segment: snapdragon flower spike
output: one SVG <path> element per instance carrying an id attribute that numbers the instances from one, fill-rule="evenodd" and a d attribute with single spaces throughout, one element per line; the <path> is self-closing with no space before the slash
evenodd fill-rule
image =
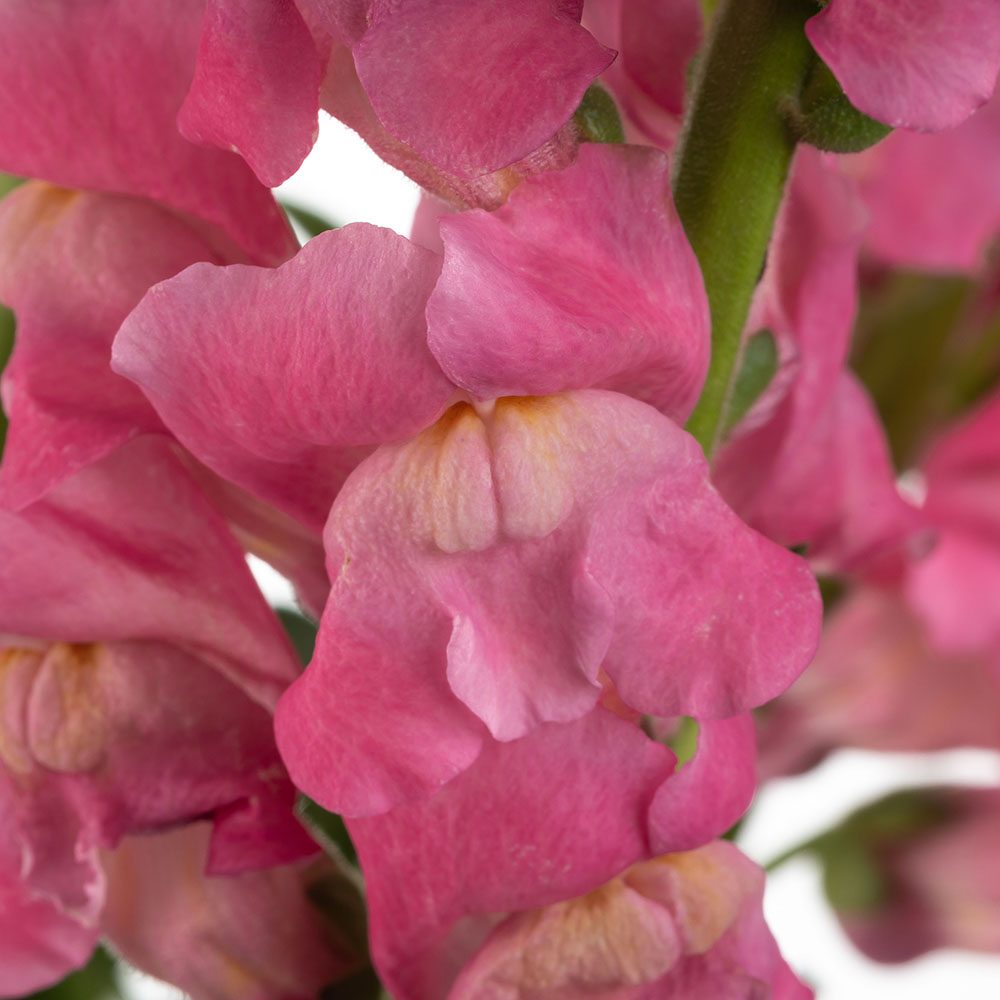
<path id="1" fill-rule="evenodd" d="M 341 879 L 327 860 L 314 859 L 225 877 L 204 874 L 211 833 L 209 825 L 197 822 L 168 833 L 129 838 L 103 857 L 109 896 L 101 921 L 101 931 L 116 953 L 141 970 L 175 986 L 189 996 L 227 1000 L 315 1000 L 323 991 L 363 963 L 350 945 L 351 928 L 337 927 L 338 914 L 322 914 L 308 894 L 325 880 Z"/>
<path id="2" fill-rule="evenodd" d="M 298 672 L 293 653 L 248 573 L 241 551 L 163 440 L 136 440 L 76 475 L 19 514 L 0 513 L 0 678 L 4 711 L 0 733 L 0 791 L 5 819 L 4 897 L 18 901 L 10 921 L 53 907 L 78 925 L 65 941 L 84 943 L 87 929 L 93 930 L 103 891 L 96 850 L 114 845 L 125 833 L 147 831 L 210 815 L 215 819 L 210 864 L 213 870 L 231 872 L 291 860 L 315 849 L 291 813 L 295 791 L 279 761 L 267 707 Z M 55 936 L 2 935 L 14 978 L 25 977 L 21 989 L 39 985 L 33 970 L 45 967 L 54 979 L 68 968 L 50 959 L 62 955 L 59 924 L 44 924 Z"/>
<path id="3" fill-rule="evenodd" d="M 526 180 L 499 214 L 469 213 L 446 224 L 444 272 L 439 258 L 391 234 L 360 225 L 318 238 L 278 272 L 198 265 L 154 289 L 123 326 L 115 345 L 115 366 L 141 384 L 169 427 L 205 464 L 314 524 L 340 488 L 324 532 L 332 589 L 313 664 L 278 710 L 279 741 L 301 787 L 329 807 L 351 815 L 373 813 L 432 790 L 470 766 L 486 740 L 516 740 L 546 722 L 570 722 L 591 712 L 602 694 L 602 670 L 627 706 L 643 714 L 708 718 L 736 715 L 782 691 L 809 661 L 817 638 L 819 602 L 805 563 L 748 529 L 714 493 L 700 448 L 678 425 L 694 403 L 707 358 L 707 309 L 695 262 L 669 201 L 665 159 L 651 149 L 594 147 L 563 173 Z M 350 460 L 384 440 L 343 482 Z M 280 332 L 281 358 L 270 347 Z"/>
<path id="4" fill-rule="evenodd" d="M 818 152 L 803 146 L 798 152 L 765 273 L 748 322 L 747 334 L 766 328 L 777 339 L 780 367 L 770 386 L 735 429 L 716 459 L 714 479 L 723 495 L 751 525 L 785 545 L 806 544 L 814 565 L 840 571 L 854 569 L 891 550 L 919 527 L 919 517 L 897 491 L 885 437 L 873 405 L 857 379 L 845 367 L 857 302 L 857 259 L 866 220 L 854 187 Z"/>
<path id="5" fill-rule="evenodd" d="M 62 0 L 41 4 L 28 0 L 10 0 L 0 10 L 0 169 L 17 175 L 44 179 L 60 185 L 148 197 L 213 224 L 256 262 L 274 264 L 295 251 L 295 239 L 281 209 L 235 152 L 196 146 L 179 134 L 176 118 L 192 81 L 204 0 L 184 0 L 168 5 L 142 0 L 108 0 L 94 5 Z"/>
<path id="6" fill-rule="evenodd" d="M 230 247 L 219 245 L 216 232 L 144 199 L 70 190 L 35 181 L 23 185 L 0 202 L 0 298 L 14 310 L 18 326 L 15 348 L 0 381 L 5 412 L 10 420 L 0 472 L 0 507 L 22 509 L 82 468 L 96 462 L 139 435 L 169 433 L 145 397 L 132 383 L 110 371 L 111 344 L 120 324 L 150 286 L 197 261 L 230 262 Z M 319 613 L 328 589 L 318 533 L 307 532 L 290 519 L 193 464 L 204 488 L 249 548 L 294 580 L 304 602 Z"/>
<path id="7" fill-rule="evenodd" d="M 862 154 L 842 160 L 846 170 L 856 178 L 870 218 L 865 238 L 865 250 L 878 261 L 894 266 L 935 271 L 981 272 L 987 252 L 1000 233 L 1000 174 L 995 167 L 1000 158 L 1000 94 L 995 94 L 991 101 L 956 128 L 939 135 L 924 135 L 898 130 L 881 143 Z"/>
<path id="8" fill-rule="evenodd" d="M 967 0 L 958 6 L 950 0 L 830 0 L 829 4 L 805 25 L 809 40 L 837 78 L 851 102 L 862 112 L 890 126 L 936 132 L 960 124 L 992 95 L 1000 66 L 1000 7 L 992 0 Z"/>
<path id="9" fill-rule="evenodd" d="M 384 815 L 349 822 L 368 885 L 373 959 L 383 982 L 399 1000 L 464 999 L 514 996 L 541 1000 L 581 995 L 617 997 L 717 996 L 744 995 L 755 978 L 775 986 L 774 997 L 809 996 L 806 990 L 781 992 L 794 979 L 781 961 L 760 914 L 761 873 L 728 844 L 716 843 L 697 851 L 649 860 L 659 849 L 648 840 L 645 808 L 652 790 L 674 781 L 663 768 L 669 754 L 623 720 L 601 709 L 572 725 L 544 726 L 522 741 L 490 746 L 467 772 L 429 799 L 402 806 Z M 468 825 L 472 816 L 476 828 L 462 852 L 451 851 L 455 824 Z"/>

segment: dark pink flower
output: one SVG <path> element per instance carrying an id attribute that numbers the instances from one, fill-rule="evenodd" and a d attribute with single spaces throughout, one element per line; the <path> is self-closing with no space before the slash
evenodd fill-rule
<path id="1" fill-rule="evenodd" d="M 358 225 L 318 238 L 278 271 L 198 265 L 155 289 L 127 320 L 115 345 L 115 366 L 140 383 L 171 430 L 207 465 L 315 527 L 321 525 L 336 496 L 325 534 L 332 589 L 313 666 L 282 704 L 278 729 L 300 785 L 328 806 L 352 815 L 372 813 L 435 789 L 471 765 L 485 743 L 523 738 L 545 722 L 570 722 L 590 713 L 602 695 L 602 672 L 630 709 L 653 715 L 733 716 L 783 690 L 811 657 L 818 621 L 815 587 L 802 561 L 747 529 L 712 490 L 701 450 L 678 426 L 693 406 L 706 361 L 706 307 L 697 266 L 669 202 L 664 158 L 652 150 L 585 146 L 573 168 L 525 181 L 499 213 L 471 212 L 445 223 L 445 261 L 391 234 Z"/>

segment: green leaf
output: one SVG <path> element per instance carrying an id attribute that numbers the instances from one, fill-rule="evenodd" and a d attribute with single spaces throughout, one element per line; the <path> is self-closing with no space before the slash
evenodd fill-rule
<path id="1" fill-rule="evenodd" d="M 359 864 L 357 854 L 343 819 L 339 816 L 328 811 L 306 796 L 300 794 L 296 807 L 296 812 L 318 842 L 323 846 L 327 853 L 336 858 L 342 858 L 355 867 Z"/>
<path id="2" fill-rule="evenodd" d="M 1 374 L 8 360 L 13 347 L 15 328 L 14 314 L 8 309 L 0 305 L 0 372 Z M 2 457 L 8 423 L 6 416 L 0 405 L 0 459 Z"/>
<path id="3" fill-rule="evenodd" d="M 598 84 L 593 84 L 587 90 L 574 115 L 574 120 L 580 131 L 583 141 L 601 143 L 625 143 L 625 138 L 620 116 L 614 100 L 606 90 Z"/>
<path id="4" fill-rule="evenodd" d="M 114 960 L 103 948 L 98 948 L 84 967 L 73 973 L 57 985 L 33 995 L 32 1000 L 121 1000 L 121 996 L 116 987 L 114 977 Z"/>
<path id="5" fill-rule="evenodd" d="M 743 419 L 771 382 L 778 368 L 778 355 L 775 339 L 769 330 L 760 330 L 748 339 L 728 403 L 724 425 L 724 435 L 729 433 Z"/>
<path id="6" fill-rule="evenodd" d="M 889 135 L 892 128 L 869 117 L 852 105 L 829 68 L 818 60 L 799 100 L 787 106 L 786 113 L 788 121 L 798 140 L 825 151 L 839 153 L 856 153 L 871 147 Z"/>
<path id="7" fill-rule="evenodd" d="M 311 620 L 296 610 L 289 608 L 280 608 L 276 610 L 278 617 L 303 665 L 308 665 L 312 658 L 316 641 L 317 625 Z"/>
<path id="8" fill-rule="evenodd" d="M 292 221 L 305 231 L 310 239 L 324 232 L 340 228 L 339 224 L 311 211 L 295 205 L 283 202 L 282 205 L 286 213 Z"/>

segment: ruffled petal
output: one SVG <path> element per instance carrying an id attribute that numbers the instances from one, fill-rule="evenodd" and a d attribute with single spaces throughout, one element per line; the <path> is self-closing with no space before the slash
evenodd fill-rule
<path id="1" fill-rule="evenodd" d="M 182 0 L 168 4 L 113 0 L 82 4 L 66 0 L 39 4 L 32 0 L 12 0 L 0 12 L 0 170 L 68 186 L 149 197 L 221 227 L 255 261 L 277 263 L 295 250 L 295 239 L 280 207 L 235 153 L 198 147 L 181 137 L 175 121 L 193 75 L 203 0 Z"/>
<path id="2" fill-rule="evenodd" d="M 992 0 L 965 0 L 959 5 L 950 0 L 835 0 L 806 24 L 806 32 L 814 47 L 834 73 L 853 104 L 868 115 L 891 126 L 934 131 L 957 126 L 989 98 L 995 86 L 1000 65 L 1000 7 Z"/>
<path id="3" fill-rule="evenodd" d="M 113 368 L 139 384 L 173 434 L 208 467 L 295 517 L 313 530 L 321 529 L 334 497 L 350 470 L 377 443 L 410 435 L 430 423 L 444 408 L 454 390 L 429 354 L 425 340 L 424 305 L 438 272 L 439 258 L 389 231 L 361 223 L 318 236 L 280 269 L 196 266 L 151 291 L 123 325 L 114 345 Z"/>
<path id="4" fill-rule="evenodd" d="M 237 152 L 245 159 L 263 185 L 274 188 L 296 171 L 312 146 L 318 133 L 319 90 L 324 68 L 310 32 L 292 0 L 208 0 L 193 82 L 178 116 L 179 130 L 191 141 Z"/>
<path id="5" fill-rule="evenodd" d="M 705 375 L 709 350 L 708 309 L 699 267 L 670 201 L 666 157 L 654 150 L 592 144 L 583 146 L 573 167 L 525 180 L 497 212 L 472 211 L 441 219 L 446 262 L 427 308 L 430 347 L 450 378 L 477 397 L 550 393 L 572 388 L 605 387 L 639 397 L 681 422 L 691 411 Z"/>

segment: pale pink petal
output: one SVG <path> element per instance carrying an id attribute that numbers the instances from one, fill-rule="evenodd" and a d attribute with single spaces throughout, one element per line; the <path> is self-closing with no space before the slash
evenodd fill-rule
<path id="1" fill-rule="evenodd" d="M 806 33 L 822 59 L 831 68 L 853 104 L 863 112 L 890 126 L 935 131 L 958 125 L 988 99 L 994 89 L 1000 64 L 1000 7 L 992 0 L 964 0 L 959 5 L 952 0 L 835 0 L 807 23 Z"/>
<path id="2" fill-rule="evenodd" d="M 690 850 L 722 835 L 736 823 L 748 808 L 757 785 L 755 731 L 750 714 L 723 720 L 710 720 L 700 723 L 697 750 L 693 758 L 681 767 L 675 777 L 663 784 L 654 798 L 650 811 L 652 849 L 655 854 Z"/>
<path id="3" fill-rule="evenodd" d="M 110 371 L 111 346 L 117 328 L 151 285 L 175 274 L 196 260 L 222 261 L 207 241 L 177 216 L 140 199 L 68 191 L 37 182 L 26 184 L 0 202 L 0 298 L 15 311 L 17 322 L 15 349 L 3 375 L 3 403 L 10 422 L 0 474 L 0 504 L 17 509 L 31 502 L 71 474 L 106 455 L 137 433 L 163 429 L 150 404 L 133 384 Z"/>
<path id="4" fill-rule="evenodd" d="M 163 440 L 138 439 L 76 475 L 18 515 L 0 512 L 0 633 L 59 641 L 83 643 L 124 639 L 143 639 L 174 643 L 204 655 L 265 703 L 273 703 L 278 693 L 299 673 L 295 658 L 277 622 L 249 574 L 242 551 Z"/>
<path id="5" fill-rule="evenodd" d="M 272 188 L 285 180 L 298 168 L 315 141 L 318 130 L 319 92 L 323 69 L 314 41 L 293 0 L 208 0 L 193 82 L 178 117 L 179 130 L 191 141 L 236 151 L 244 158 L 263 184 Z"/>
<path id="6" fill-rule="evenodd" d="M 464 177 L 473 177 L 505 167 L 544 145 L 570 119 L 588 85 L 612 61 L 613 53 L 598 44 L 579 24 L 579 8 L 556 0 L 508 0 L 500 7 L 488 0 L 410 0 L 405 4 L 370 4 L 368 29 L 352 48 L 358 74 L 379 119 L 389 132 L 436 166 Z"/>
<path id="7" fill-rule="evenodd" d="M 68 0 L 11 0 L 0 11 L 0 169 L 22 176 L 39 177 L 63 185 L 149 197 L 218 225 L 255 260 L 274 264 L 294 251 L 295 240 L 280 208 L 239 157 L 232 152 L 200 148 L 184 139 L 177 130 L 176 117 L 192 79 L 204 0 L 181 0 L 168 4 L 114 0 L 83 4 Z"/>
<path id="8" fill-rule="evenodd" d="M 851 161 L 848 168 L 859 176 L 861 191 L 871 217 L 865 246 L 876 259 L 895 266 L 942 271 L 979 271 L 987 251 L 1000 232 L 1000 153 L 1000 98 L 996 98 L 957 128 L 942 135 L 921 135 L 900 131 Z"/>
<path id="9" fill-rule="evenodd" d="M 670 201 L 666 157 L 654 150 L 593 144 L 582 146 L 575 164 L 561 172 L 538 175 L 523 182 L 500 210 L 461 213 L 441 220 L 445 266 L 428 304 L 429 343 L 447 375 L 480 399 L 519 394 L 534 395 L 595 386 L 616 389 L 648 402 L 681 421 L 695 404 L 706 370 L 709 345 L 707 304 L 698 265 Z"/>
<path id="10" fill-rule="evenodd" d="M 293 864 L 231 877 L 208 877 L 204 872 L 209 830 L 200 824 L 158 836 L 130 838 L 104 861 L 108 872 L 108 900 L 102 926 L 114 950 L 143 971 L 168 982 L 194 996 L 225 1000 L 312 1000 L 359 962 L 328 930 L 320 910 L 309 900 L 308 889 L 326 874 L 326 869 Z"/>
<path id="11" fill-rule="evenodd" d="M 645 813 L 652 792 L 671 770 L 671 754 L 645 737 L 638 728 L 600 709 L 571 725 L 546 725 L 524 740 L 488 746 L 472 768 L 429 800 L 398 808 L 382 817 L 352 821 L 349 826 L 367 878 L 373 956 L 383 982 L 398 1000 L 435 1000 L 444 996 L 462 961 L 476 949 L 502 913 L 544 905 L 592 890 L 646 854 Z M 457 830 L 462 830 L 462 849 L 454 849 Z"/>
<path id="12" fill-rule="evenodd" d="M 438 416 L 454 391 L 427 350 L 423 310 L 440 265 L 436 256 L 389 231 L 360 223 L 316 237 L 282 268 L 193 266 L 176 278 L 155 287 L 125 322 L 114 344 L 113 369 L 138 382 L 174 435 L 210 468 L 319 531 L 343 479 L 374 444 L 414 433 Z"/>

